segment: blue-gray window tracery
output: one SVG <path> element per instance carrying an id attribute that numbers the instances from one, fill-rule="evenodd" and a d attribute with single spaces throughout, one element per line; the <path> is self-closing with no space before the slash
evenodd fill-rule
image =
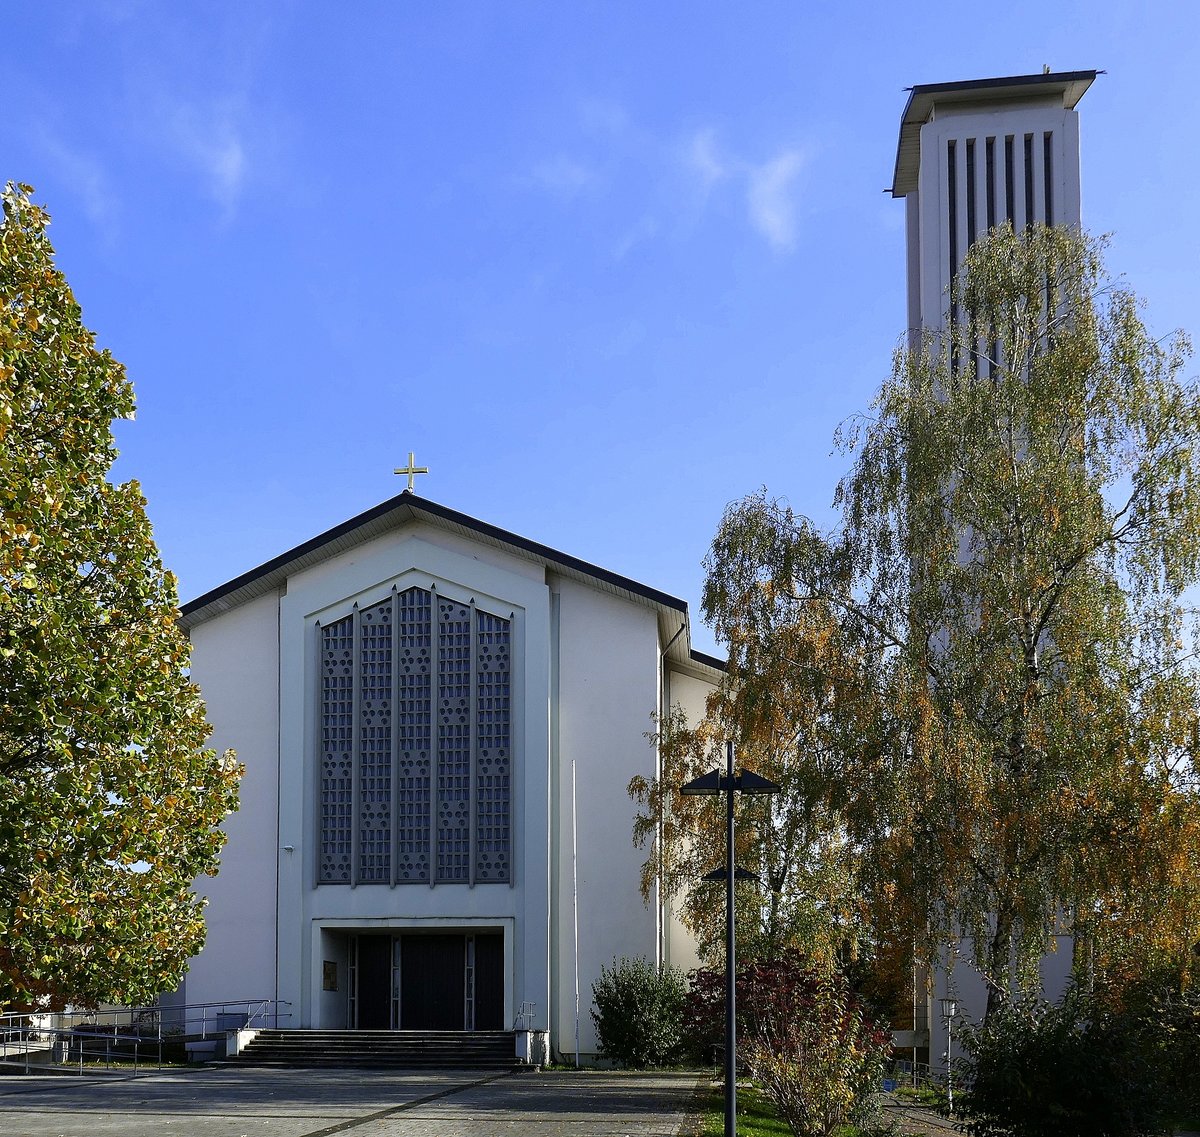
<path id="1" fill-rule="evenodd" d="M 319 779 L 320 851 L 317 880 L 322 883 L 478 883 L 511 881 L 511 621 L 426 589 L 411 588 L 319 628 L 321 696 Z"/>

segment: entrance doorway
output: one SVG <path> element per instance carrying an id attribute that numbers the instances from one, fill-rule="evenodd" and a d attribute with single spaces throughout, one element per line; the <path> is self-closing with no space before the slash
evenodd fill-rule
<path id="1" fill-rule="evenodd" d="M 468 933 L 362 933 L 351 937 L 350 966 L 350 1022 L 359 1030 L 503 1030 L 504 981 L 502 932 Z"/>

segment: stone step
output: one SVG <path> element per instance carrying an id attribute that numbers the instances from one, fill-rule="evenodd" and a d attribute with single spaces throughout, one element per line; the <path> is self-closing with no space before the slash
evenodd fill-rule
<path id="1" fill-rule="evenodd" d="M 507 1032 L 281 1030 L 260 1030 L 255 1038 L 243 1048 L 236 1061 L 247 1065 L 419 1067 L 505 1068 L 515 1063 L 514 1036 Z"/>
<path id="2" fill-rule="evenodd" d="M 512 1031 L 446 1031 L 302 1029 L 265 1028 L 258 1031 L 257 1037 L 283 1037 L 297 1039 L 343 1038 L 348 1039 L 442 1039 L 458 1041 L 467 1040 L 499 1040 L 512 1038 Z"/>

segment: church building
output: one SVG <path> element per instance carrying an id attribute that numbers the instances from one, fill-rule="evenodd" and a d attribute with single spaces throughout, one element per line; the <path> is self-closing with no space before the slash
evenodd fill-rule
<path id="1" fill-rule="evenodd" d="M 193 643 L 193 676 L 206 698 L 215 747 L 234 746 L 245 768 L 239 813 L 229 818 L 221 874 L 197 885 L 209 897 L 207 946 L 192 962 L 181 997 L 190 1004 L 265 997 L 282 1001 L 281 1027 L 359 1029 L 508 1030 L 516 1023 L 548 1033 L 554 1053 L 574 1055 L 577 995 L 581 1055 L 596 1053 L 590 991 L 603 966 L 625 955 L 686 967 L 696 965 L 694 944 L 662 901 L 643 904 L 638 885 L 644 853 L 632 845 L 631 777 L 656 775 L 658 755 L 646 736 L 665 707 L 678 703 L 698 718 L 723 662 L 691 650 L 688 608 L 680 599 L 417 496 L 409 490 L 185 605 L 181 618 Z"/>
<path id="2" fill-rule="evenodd" d="M 657 774 L 659 758 L 646 737 L 656 717 L 677 703 L 696 722 L 724 663 L 691 650 L 688 606 L 675 597 L 417 496 L 411 489 L 185 605 L 181 619 L 193 643 L 193 676 L 206 698 L 215 747 L 235 747 L 246 770 L 219 877 L 198 883 L 209 899 L 207 946 L 192 963 L 181 997 L 189 1003 L 266 998 L 284 1003 L 282 1025 L 304 1028 L 489 1030 L 523 1025 L 547 1032 L 555 1055 L 596 1054 L 590 991 L 603 966 L 624 955 L 686 968 L 697 965 L 695 945 L 661 896 L 643 905 L 638 886 L 644 854 L 631 843 L 630 778 Z M 903 113 L 891 194 L 906 201 L 909 334 L 944 328 L 950 281 L 971 244 L 997 222 L 1080 224 L 1078 103 L 1097 73 L 1086 71 L 916 86 Z M 980 1004 L 983 986 L 965 966 L 933 977 L 931 994 Z M 914 995 L 913 1030 L 897 1041 L 930 1055 L 933 1000 Z M 1068 946 L 1050 960 L 1047 990 L 1061 985 L 1071 953 Z"/>

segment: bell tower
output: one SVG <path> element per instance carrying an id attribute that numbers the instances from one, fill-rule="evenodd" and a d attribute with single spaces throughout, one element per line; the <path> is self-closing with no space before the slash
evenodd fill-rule
<path id="1" fill-rule="evenodd" d="M 1073 71 L 913 86 L 902 117 L 891 195 L 906 198 L 908 327 L 910 338 L 944 327 L 949 285 L 968 248 L 991 227 L 1008 219 L 1017 230 L 1035 222 L 1080 227 L 1079 133 L 1076 106 L 1097 75 L 1096 71 Z"/>

